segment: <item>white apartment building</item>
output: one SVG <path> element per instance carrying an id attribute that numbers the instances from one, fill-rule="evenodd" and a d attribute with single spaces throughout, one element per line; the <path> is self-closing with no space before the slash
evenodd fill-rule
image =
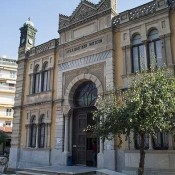
<path id="1" fill-rule="evenodd" d="M 9 135 L 11 135 L 12 130 L 13 112 L 14 100 L 15 94 L 15 90 L 17 74 L 17 65 L 16 60 L 11 59 L 3 58 L 0 57 L 0 130 L 2 130 L 8 134 Z M 10 138 L 5 145 L 1 145 L 0 150 L 1 151 L 0 153 L 8 152 L 9 151 L 10 143 Z"/>

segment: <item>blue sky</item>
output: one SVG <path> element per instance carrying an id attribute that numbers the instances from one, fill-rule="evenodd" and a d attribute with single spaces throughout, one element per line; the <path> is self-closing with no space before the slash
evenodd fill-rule
<path id="1" fill-rule="evenodd" d="M 63 0 L 65 1 L 57 0 L 1 0 L 0 7 L 1 11 L 0 20 L 1 25 L 0 26 L 0 42 L 1 40 L 0 49 L 0 56 L 5 55 L 11 58 L 17 59 L 17 55 L 19 43 L 20 33 L 19 29 L 29 17 L 34 24 L 38 31 L 36 37 L 36 45 L 46 42 L 51 39 L 60 37 L 57 32 L 58 30 L 58 17 L 59 13 L 67 15 L 70 15 L 80 2 L 80 0 Z M 118 13 L 135 7 L 148 2 L 151 0 L 118 0 Z M 98 3 L 100 0 L 89 0 L 94 3 Z"/>

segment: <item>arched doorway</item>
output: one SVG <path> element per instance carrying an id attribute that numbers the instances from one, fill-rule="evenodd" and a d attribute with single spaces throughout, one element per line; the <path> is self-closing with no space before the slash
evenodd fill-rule
<path id="1" fill-rule="evenodd" d="M 98 139 L 94 137 L 92 132 L 85 132 L 86 127 L 89 125 L 93 125 L 96 123 L 93 119 L 93 116 L 92 112 L 96 109 L 94 105 L 97 98 L 98 91 L 96 87 L 95 83 L 94 83 L 90 81 L 87 81 L 79 85 L 75 91 L 73 98 L 73 106 L 74 104 L 73 111 L 73 117 L 72 138 L 72 150 L 73 162 L 74 164 L 78 164 L 90 166 L 96 166 L 96 159 L 98 144 Z"/>

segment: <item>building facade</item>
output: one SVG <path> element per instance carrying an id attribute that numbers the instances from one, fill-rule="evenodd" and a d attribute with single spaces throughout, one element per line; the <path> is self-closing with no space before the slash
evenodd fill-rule
<path id="1" fill-rule="evenodd" d="M 83 0 L 73 12 L 71 16 L 59 15 L 59 39 L 54 39 L 35 47 L 35 35 L 37 31 L 31 21 L 27 21 L 20 30 L 21 34 L 19 50 L 17 85 L 15 100 L 15 105 L 14 124 L 12 136 L 12 144 L 10 155 L 9 168 L 21 168 L 54 165 L 67 165 L 70 158 L 74 164 L 94 166 L 93 153 L 93 143 L 96 143 L 97 161 L 97 168 L 106 168 L 130 174 L 136 174 L 139 160 L 139 139 L 133 140 L 132 133 L 130 142 L 125 141 L 121 149 L 117 149 L 117 139 L 103 141 L 99 138 L 94 137 L 92 133 L 83 131 L 87 125 L 94 124 L 92 116 L 92 111 L 97 110 L 95 103 L 97 96 L 115 87 L 128 88 L 128 83 L 136 71 L 149 67 L 153 55 L 156 59 L 159 66 L 167 65 L 174 73 L 175 45 L 175 15 L 174 11 L 175 3 L 171 0 L 155 0 L 143 5 L 127 11 L 117 14 L 116 9 L 117 4 L 116 0 L 101 0 L 97 5 L 85 0 Z M 146 168 L 149 175 L 158 173 L 162 175 L 175 173 L 175 160 L 174 141 L 173 136 L 166 134 L 158 133 L 159 140 L 155 141 L 149 138 L 147 142 L 148 146 L 146 161 Z"/>
<path id="2" fill-rule="evenodd" d="M 3 153 L 9 154 L 10 144 L 10 139 L 12 131 L 13 111 L 15 94 L 15 90 L 17 74 L 17 65 L 16 60 L 4 58 L 2 58 L 4 57 L 0 58 L 0 130 L 4 131 L 8 136 L 9 134 L 9 138 L 6 143 L 7 144 L 1 144 L 0 148 L 1 154 L 5 154 Z"/>

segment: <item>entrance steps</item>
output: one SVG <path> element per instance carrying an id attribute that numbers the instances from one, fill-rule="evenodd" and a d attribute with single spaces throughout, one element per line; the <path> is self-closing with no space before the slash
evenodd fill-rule
<path id="1" fill-rule="evenodd" d="M 96 173 L 95 172 L 91 173 L 75 173 L 77 174 L 71 173 L 51 173 L 47 172 L 44 174 L 41 172 L 33 172 L 23 171 L 20 171 L 16 172 L 16 175 L 96 175 Z"/>
<path id="2" fill-rule="evenodd" d="M 93 167 L 77 166 L 61 166 L 57 165 L 59 166 L 54 166 L 42 167 L 26 169 L 21 171 L 16 171 L 16 175 L 95 175 L 97 169 Z"/>
<path id="3" fill-rule="evenodd" d="M 96 170 L 96 175 L 127 175 L 123 173 L 119 173 L 115 171 L 113 171 L 106 169 L 99 169 L 101 170 Z"/>
<path id="4" fill-rule="evenodd" d="M 93 167 L 79 166 L 62 166 L 58 165 L 56 166 L 40 167 L 36 168 L 24 169 L 26 170 L 18 171 L 17 170 L 16 175 L 127 175 L 123 173 L 119 173 L 115 171 L 113 171 L 106 169 L 98 169 Z"/>

